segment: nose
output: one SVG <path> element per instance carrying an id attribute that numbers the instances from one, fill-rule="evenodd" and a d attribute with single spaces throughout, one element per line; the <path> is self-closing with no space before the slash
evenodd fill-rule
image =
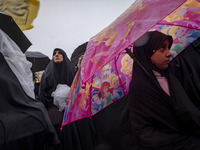
<path id="1" fill-rule="evenodd" d="M 56 57 L 58 54 L 58 52 L 56 52 L 55 55 Z"/>
<path id="2" fill-rule="evenodd" d="M 166 54 L 167 58 L 168 57 L 172 56 L 172 54 L 170 50 L 168 49 L 167 53 Z"/>

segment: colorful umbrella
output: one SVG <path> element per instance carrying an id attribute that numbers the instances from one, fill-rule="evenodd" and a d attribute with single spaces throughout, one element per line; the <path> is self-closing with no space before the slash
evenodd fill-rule
<path id="1" fill-rule="evenodd" d="M 173 58 L 174 57 L 200 36 L 200 0 L 178 0 L 180 1 L 166 0 L 164 4 L 162 0 L 147 1 L 149 0 L 136 0 L 134 4 L 130 6 L 127 10 L 112 23 L 98 34 L 90 39 L 86 51 L 81 70 L 77 74 L 72 85 L 68 99 L 63 120 L 63 126 L 73 121 L 92 116 L 97 112 L 128 93 L 128 86 L 131 78 L 132 60 L 124 51 L 126 48 L 131 47 L 132 43 L 147 31 L 150 30 L 157 30 L 172 35 L 174 39 L 174 43 L 172 47 Z"/>

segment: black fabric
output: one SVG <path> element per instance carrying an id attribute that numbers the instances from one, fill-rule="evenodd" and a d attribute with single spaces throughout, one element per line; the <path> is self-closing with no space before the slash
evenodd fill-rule
<path id="1" fill-rule="evenodd" d="M 75 75 L 75 67 L 68 58 L 66 54 L 63 50 L 59 49 L 61 52 L 63 56 L 63 62 L 57 64 L 53 61 L 53 57 L 52 59 L 49 63 L 44 72 L 41 79 L 39 91 L 39 96 L 40 100 L 44 103 L 47 109 L 53 105 L 53 98 L 51 95 L 53 91 L 55 91 L 56 88 L 58 84 L 66 84 L 69 86 L 71 86 L 73 79 Z"/>
<path id="2" fill-rule="evenodd" d="M 51 96 L 52 92 L 56 90 L 58 84 L 66 84 L 69 86 L 71 86 L 73 80 L 75 75 L 75 67 L 70 61 L 67 56 L 65 52 L 61 49 L 56 48 L 53 52 L 54 55 L 55 51 L 55 50 L 59 50 L 61 53 L 63 57 L 63 61 L 61 63 L 57 63 L 57 64 L 53 61 L 53 57 L 52 59 L 46 68 L 42 76 L 39 89 L 39 100 L 40 100 L 44 103 L 46 108 L 47 108 L 50 119 L 54 127 L 61 142 L 61 143 L 60 147 L 50 147 L 50 146 L 45 149 L 50 150 L 61 150 L 62 146 L 62 136 L 60 130 L 61 125 L 63 116 L 63 112 L 61 112 L 57 109 L 59 108 L 53 104 L 53 97 Z"/>
<path id="3" fill-rule="evenodd" d="M 167 36 L 163 34 L 159 34 L 156 30 L 155 32 L 150 32 L 150 38 L 146 45 L 139 47 L 134 47 L 134 54 L 136 58 L 144 68 L 144 70 L 135 60 L 133 67 L 132 80 L 129 89 L 128 99 L 129 107 L 130 119 L 133 137 L 133 139 L 136 145 L 139 145 L 147 149 L 160 150 L 198 150 L 200 145 L 200 111 L 195 107 L 187 96 L 182 86 L 175 77 L 168 73 L 168 70 L 164 70 L 164 74 L 168 81 L 170 92 L 170 96 L 162 89 L 152 71 L 152 65 L 148 51 L 152 51 L 162 44 L 167 37 Z M 147 73 L 144 71 L 145 69 Z"/>
<path id="4" fill-rule="evenodd" d="M 11 16 L 1 13 L 0 14 L 0 29 L 1 29 L 16 43 L 22 51 L 23 52 L 25 52 L 32 44 L 25 35 L 20 29 L 13 19 L 12 18 Z"/>
<path id="5" fill-rule="evenodd" d="M 65 126 L 64 127 L 62 131 L 63 139 L 63 145 L 64 149 L 71 150 L 127 150 L 141 150 L 139 147 L 135 146 L 132 139 L 131 138 L 131 132 L 129 116 L 128 109 L 127 97 L 123 97 L 114 103 L 108 106 L 90 118 L 86 118 L 69 124 Z"/>
<path id="6" fill-rule="evenodd" d="M 53 127 L 51 123 L 46 110 L 44 106 L 41 102 L 35 100 L 26 95 L 21 86 L 20 83 L 15 75 L 9 67 L 1 52 L 0 55 L 0 73 L 1 71 L 0 78 L 0 95 L 1 99 L 0 104 L 0 149 L 8 150 L 17 149 L 15 150 L 32 147 L 36 147 L 41 150 L 46 143 L 50 144 L 55 145 L 59 144 L 59 140 Z"/>
<path id="7" fill-rule="evenodd" d="M 17 139 L 13 141 L 11 141 L 6 144 L 0 145 L 0 150 L 44 150 L 45 144 L 44 146 L 44 142 L 42 138 L 43 136 L 44 138 L 44 132 L 42 131 L 43 132 L 36 133 L 19 139 Z"/>
<path id="8" fill-rule="evenodd" d="M 196 107 L 200 108 L 200 58 L 200 38 L 199 38 L 191 44 L 177 56 L 170 62 L 170 69 L 172 73 L 180 82 L 184 88 L 187 94 Z"/>
<path id="9" fill-rule="evenodd" d="M 79 58 L 82 54 L 83 56 L 85 52 L 87 47 L 88 42 L 86 42 L 76 48 L 72 54 L 70 59 L 72 63 L 76 66 L 77 66 Z"/>
<path id="10" fill-rule="evenodd" d="M 39 99 L 39 95 L 38 97 L 39 89 L 40 82 L 38 83 L 34 82 L 34 89 L 35 97 L 38 101 Z"/>

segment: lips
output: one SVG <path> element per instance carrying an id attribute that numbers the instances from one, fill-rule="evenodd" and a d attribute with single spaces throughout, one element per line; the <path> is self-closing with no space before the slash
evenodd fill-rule
<path id="1" fill-rule="evenodd" d="M 166 60 L 165 63 L 168 63 L 166 64 L 170 63 L 170 60 Z"/>

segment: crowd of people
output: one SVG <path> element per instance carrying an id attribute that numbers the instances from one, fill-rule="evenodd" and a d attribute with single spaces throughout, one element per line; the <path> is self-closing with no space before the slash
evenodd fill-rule
<path id="1" fill-rule="evenodd" d="M 196 102 L 195 104 L 186 90 L 185 92 L 186 87 L 182 84 L 179 79 L 172 74 L 174 72 L 169 68 L 171 55 L 170 49 L 173 43 L 173 37 L 156 31 L 147 32 L 134 42 L 134 46 L 133 51 L 130 55 L 134 60 L 132 71 L 132 81 L 130 82 L 128 95 L 119 98 L 127 100 L 127 112 L 123 114 L 128 121 L 120 122 L 120 129 L 116 127 L 111 134 L 115 139 L 114 135 L 126 137 L 119 141 L 120 147 L 114 149 L 147 150 L 199 150 L 200 144 L 200 111 Z M 36 98 L 26 94 L 16 78 L 8 66 L 7 57 L 6 53 L 1 50 L 1 59 L 0 68 L 1 72 L 7 72 L 7 74 L 0 74 L 1 88 L 1 99 L 3 99 L 0 106 L 1 112 L 10 114 L 10 118 L 0 117 L 0 133 L 5 133 L 0 135 L 0 149 L 9 150 L 12 146 L 8 146 L 14 139 L 16 141 L 15 145 L 20 142 L 27 144 L 36 145 L 31 149 L 28 145 L 25 149 L 63 150 L 64 146 L 63 134 L 69 134 L 69 132 L 62 132 L 60 129 L 62 121 L 64 110 L 60 110 L 54 102 L 53 92 L 57 89 L 58 85 L 65 85 L 70 88 L 74 78 L 83 58 L 82 54 L 76 66 L 74 65 L 67 56 L 64 50 L 56 47 L 53 51 L 52 59 L 46 68 L 39 84 Z M 77 125 L 73 128 L 78 128 L 83 125 L 81 130 L 86 130 L 83 124 L 87 123 L 94 131 L 98 131 L 98 126 L 90 120 L 85 120 L 85 123 Z M 111 150 L 112 146 L 101 144 L 96 147 L 94 143 L 93 149 L 98 150 L 100 149 Z M 2 34 L 5 44 L 0 45 L 1 49 L 10 49 L 7 41 L 9 38 Z M 16 140 L 16 137 L 9 139 L 13 133 L 24 133 L 20 141 Z M 12 121 L 13 123 L 18 119 L 22 121 L 12 127 Z M 10 113 L 11 108 L 13 113 L 18 114 L 17 117 Z M 95 91 L 92 96 L 98 95 L 98 91 Z M 20 126 L 24 126 L 28 125 L 29 130 Z M 28 122 L 23 122 L 24 118 L 28 118 Z M 96 139 L 95 134 L 91 138 Z M 121 134 L 122 125 L 124 129 Z M 108 123 L 111 127 L 112 122 Z M 38 137 L 37 143 L 34 143 Z M 112 109 L 110 106 L 107 110 Z M 130 128 L 130 132 L 126 131 Z M 84 135 L 86 139 L 88 135 Z M 115 133 L 120 131 L 120 134 Z M 12 120 L 9 122 L 5 120 Z M 71 124 L 71 131 L 73 124 Z M 23 138 L 28 136 L 30 138 Z M 72 143 L 74 141 L 67 141 Z M 34 134 L 31 133 L 35 130 Z"/>

